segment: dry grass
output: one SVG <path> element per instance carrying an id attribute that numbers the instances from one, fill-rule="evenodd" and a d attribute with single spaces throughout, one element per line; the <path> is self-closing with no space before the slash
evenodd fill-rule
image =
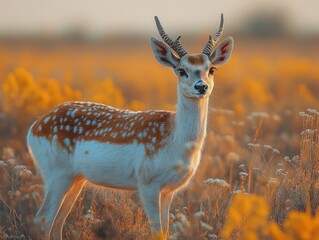
<path id="1" fill-rule="evenodd" d="M 291 52 L 288 45 L 277 43 L 275 54 L 271 54 L 261 46 L 255 45 L 254 54 L 239 44 L 229 65 L 217 72 L 214 94 L 209 115 L 208 134 L 201 164 L 196 176 L 187 189 L 175 197 L 171 210 L 170 239 L 217 239 L 221 237 L 228 239 L 310 239 L 318 234 L 318 219 L 316 213 L 319 202 L 318 175 L 319 163 L 319 113 L 311 108 L 318 106 L 319 86 L 318 58 L 306 52 Z M 7 61 L 0 61 L 1 69 L 9 69 L 1 73 L 0 142 L 0 239 L 43 239 L 41 229 L 33 224 L 34 216 L 41 204 L 43 192 L 42 182 L 27 151 L 24 140 L 27 127 L 36 117 L 60 102 L 72 99 L 91 99 L 118 106 L 135 109 L 156 108 L 174 109 L 176 90 L 173 74 L 161 67 L 153 60 L 149 49 L 132 50 L 125 56 L 114 54 L 115 50 L 106 56 L 97 50 L 78 49 L 67 51 L 62 47 L 54 52 L 35 51 L 27 53 L 21 50 L 14 53 L 2 45 L 0 52 Z M 150 235 L 148 222 L 137 194 L 129 192 L 97 191 L 89 186 L 81 195 L 70 215 L 64 228 L 65 239 L 147 239 Z M 144 65 L 135 59 L 147 59 Z M 14 55 L 19 56 L 19 61 L 12 60 Z M 245 61 L 240 60 L 245 52 Z M 73 59 L 73 66 L 69 61 Z"/>

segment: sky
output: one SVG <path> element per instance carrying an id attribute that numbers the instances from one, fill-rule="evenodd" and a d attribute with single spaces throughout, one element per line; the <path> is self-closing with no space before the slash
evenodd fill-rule
<path id="1" fill-rule="evenodd" d="M 292 31 L 314 32 L 319 31 L 319 0 L 265 0 L 265 1 L 253 0 L 161 0 L 85 0 L 0 0 L 0 33 L 31 33 L 46 32 L 57 33 L 65 31 L 75 26 L 85 29 L 88 33 L 97 34 L 104 33 L 108 34 L 119 33 L 138 33 L 148 35 L 155 32 L 154 15 L 158 15 L 162 22 L 163 26 L 171 31 L 190 32 L 199 32 L 208 29 L 215 31 L 218 25 L 220 14 L 223 12 L 225 16 L 225 28 L 235 29 L 250 15 L 259 11 L 266 11 L 270 13 L 276 12 L 282 14 L 287 20 L 287 28 Z"/>

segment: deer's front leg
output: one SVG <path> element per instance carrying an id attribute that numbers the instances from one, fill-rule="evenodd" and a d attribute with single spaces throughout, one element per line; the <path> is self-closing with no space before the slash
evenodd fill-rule
<path id="1" fill-rule="evenodd" d="M 141 198 L 143 202 L 144 208 L 147 214 L 149 220 L 151 224 L 151 230 L 152 234 L 157 233 L 161 233 L 162 231 L 161 227 L 160 214 L 159 198 L 160 194 L 160 189 L 158 186 L 141 184 L 139 187 L 139 191 Z"/>
<path id="2" fill-rule="evenodd" d="M 171 192 L 162 192 L 160 196 L 161 212 L 161 216 L 162 230 L 165 236 L 167 235 L 169 228 L 169 213 L 170 207 L 174 194 Z"/>

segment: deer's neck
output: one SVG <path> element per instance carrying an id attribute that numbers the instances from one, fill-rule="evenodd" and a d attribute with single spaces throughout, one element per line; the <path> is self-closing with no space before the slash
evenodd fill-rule
<path id="1" fill-rule="evenodd" d="M 184 97 L 180 92 L 178 95 L 178 102 L 176 116 L 175 120 L 176 124 L 175 133 L 175 138 L 178 142 L 182 144 L 191 143 L 202 145 L 205 137 L 206 137 L 207 120 L 208 102 L 208 97 L 201 99 L 196 100 Z"/>

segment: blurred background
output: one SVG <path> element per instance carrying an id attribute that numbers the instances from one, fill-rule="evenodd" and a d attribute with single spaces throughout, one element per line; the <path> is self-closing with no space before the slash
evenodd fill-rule
<path id="1" fill-rule="evenodd" d="M 314 212 L 319 204 L 319 130 L 319 88 L 319 2 L 315 0 L 270 0 L 266 1 L 246 0 L 235 1 L 229 0 L 216 1 L 212 0 L 166 0 L 156 1 L 150 0 L 118 1 L 102 0 L 57 0 L 53 1 L 33 0 L 0 0 L 0 239 L 24 239 L 33 236 L 43 237 L 33 223 L 33 218 L 42 201 L 43 189 L 42 181 L 27 150 L 25 138 L 28 128 L 36 118 L 63 102 L 73 100 L 94 101 L 132 110 L 161 109 L 174 110 L 176 102 L 176 77 L 171 70 L 157 63 L 150 48 L 150 36 L 159 37 L 154 21 L 154 16 L 158 15 L 168 34 L 174 38 L 182 34 L 181 41 L 186 50 L 193 53 L 201 51 L 210 34 L 214 34 L 218 27 L 221 12 L 225 18 L 225 30 L 223 38 L 232 35 L 236 41 L 231 60 L 215 72 L 215 85 L 210 104 L 207 141 L 198 173 L 187 190 L 177 196 L 171 209 L 172 225 L 183 224 L 179 219 L 187 218 L 192 222 L 193 216 L 201 216 L 199 224 L 191 224 L 192 228 L 185 233 L 170 231 L 186 239 L 217 239 L 224 226 L 230 202 L 234 193 L 254 193 L 263 196 L 271 210 L 267 219 L 282 225 L 291 210 Z M 65 239 L 103 239 L 147 239 L 149 232 L 148 222 L 136 195 L 131 193 L 113 194 L 107 193 L 108 198 L 99 198 L 94 191 L 87 195 L 82 194 L 70 216 L 64 232 Z M 244 200 L 247 206 L 256 206 Z"/>

